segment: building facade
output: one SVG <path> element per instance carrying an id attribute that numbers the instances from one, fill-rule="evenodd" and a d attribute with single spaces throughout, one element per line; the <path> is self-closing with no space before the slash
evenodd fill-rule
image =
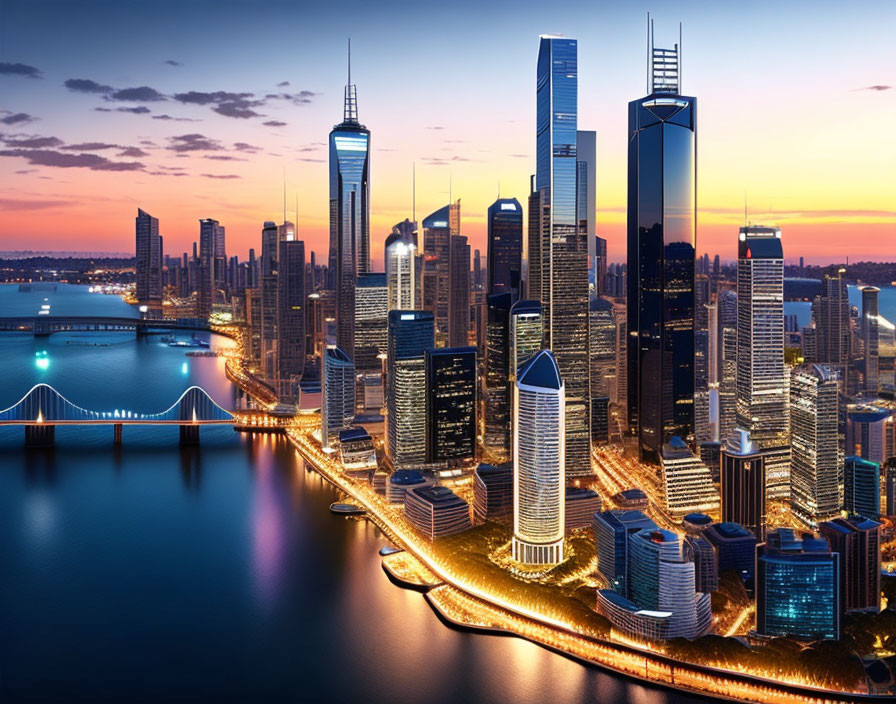
<path id="1" fill-rule="evenodd" d="M 139 208 L 135 221 L 136 277 L 136 295 L 138 303 L 153 308 L 161 308 L 163 295 L 162 277 L 163 271 L 162 260 L 163 256 L 162 247 L 162 239 L 159 233 L 159 220 Z"/>
<path id="2" fill-rule="evenodd" d="M 523 211 L 521 205 L 517 199 L 498 198 L 488 209 L 487 258 L 488 281 L 487 294 L 511 293 L 513 302 L 519 299 L 521 282 L 523 242 Z"/>
<path id="3" fill-rule="evenodd" d="M 477 423 L 477 356 L 475 347 L 457 347 L 425 350 L 425 410 L 427 430 L 426 435 L 426 461 L 431 464 L 453 464 L 474 459 L 476 449 Z"/>

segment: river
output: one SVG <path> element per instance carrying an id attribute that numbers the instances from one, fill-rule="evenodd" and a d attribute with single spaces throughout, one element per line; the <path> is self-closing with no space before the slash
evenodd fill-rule
<path id="1" fill-rule="evenodd" d="M 124 427 L 123 447 L 114 448 L 111 428 L 57 428 L 54 450 L 25 450 L 22 427 L 0 427 L 0 701 L 170 702 L 344 702 L 429 704 L 581 702 L 663 704 L 701 700 L 652 688 L 581 665 L 521 639 L 460 632 L 444 626 L 419 593 L 395 587 L 382 571 L 377 550 L 387 542 L 369 522 L 334 516 L 327 507 L 338 495 L 316 474 L 306 471 L 291 447 L 280 436 L 244 436 L 224 427 L 203 428 L 200 448 L 179 449 L 177 428 Z M 47 338 L 1 333 L 0 409 L 13 404 L 35 383 L 48 382 L 73 402 L 88 409 L 164 410 L 191 384 L 201 385 L 224 407 L 232 407 L 239 395 L 223 374 L 223 359 L 189 357 L 152 336 L 135 340 L 134 334 L 57 334 Z M 31 315 L 47 304 L 51 314 L 134 315 L 133 309 L 116 297 L 88 293 L 84 287 L 33 288 L 29 293 L 4 284 L 0 289 L 0 315 Z M 232 343 L 213 335 L 212 348 Z"/>

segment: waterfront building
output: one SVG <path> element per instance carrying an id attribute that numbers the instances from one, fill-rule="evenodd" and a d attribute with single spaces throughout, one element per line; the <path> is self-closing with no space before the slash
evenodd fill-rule
<path id="1" fill-rule="evenodd" d="M 738 242 L 737 287 L 736 422 L 739 428 L 749 430 L 752 440 L 763 448 L 765 456 L 766 491 L 770 499 L 788 499 L 790 491 L 789 371 L 784 361 L 783 266 L 783 252 L 780 228 L 774 227 L 746 226 L 740 228 Z"/>
<path id="2" fill-rule="evenodd" d="M 723 522 L 732 522 L 743 526 L 761 539 L 765 536 L 767 513 L 767 500 L 764 456 L 762 450 L 750 437 L 749 431 L 737 428 L 727 439 L 721 450 L 721 518 Z"/>
<path id="3" fill-rule="evenodd" d="M 710 594 L 695 592 L 695 563 L 684 558 L 681 539 L 675 534 L 664 529 L 640 530 L 629 536 L 629 559 L 628 598 L 641 609 L 660 611 L 670 614 L 664 638 L 695 638 L 707 633 L 711 626 L 712 618 L 710 604 Z"/>
<path id="4" fill-rule="evenodd" d="M 276 383 L 278 368 L 276 363 L 278 306 L 278 277 L 279 231 L 275 222 L 265 221 L 262 232 L 261 284 L 260 362 L 262 374 L 267 381 Z"/>
<path id="5" fill-rule="evenodd" d="M 638 639 L 650 641 L 659 641 L 667 638 L 669 622 L 672 616 L 672 612 L 647 609 L 643 609 L 619 593 L 609 589 L 602 589 L 597 591 L 596 604 L 596 611 L 608 619 L 617 629 Z"/>
<path id="6" fill-rule="evenodd" d="M 163 272 L 162 259 L 162 238 L 159 234 L 159 220 L 139 208 L 135 223 L 135 241 L 136 296 L 138 304 L 157 309 L 161 308 L 163 296 L 162 276 Z"/>
<path id="7" fill-rule="evenodd" d="M 534 300 L 522 300 L 515 303 L 511 309 L 510 316 L 510 340 L 511 346 L 509 368 L 509 382 L 514 382 L 517 377 L 517 370 L 534 355 L 542 349 L 543 337 L 543 326 L 542 307 L 540 301 Z"/>
<path id="8" fill-rule="evenodd" d="M 417 224 L 407 219 L 394 226 L 384 245 L 384 255 L 388 292 L 388 310 L 413 310 L 418 307 L 419 295 L 419 270 L 417 264 L 418 255 L 417 246 Z"/>
<path id="9" fill-rule="evenodd" d="M 299 397 L 299 383 L 304 371 L 306 334 L 305 329 L 305 257 L 304 242 L 297 239 L 294 224 L 286 221 L 278 230 L 279 247 L 277 265 L 277 320 L 276 325 L 277 391 L 282 401 L 296 403 Z"/>
<path id="10" fill-rule="evenodd" d="M 246 333 L 249 337 L 248 350 L 248 360 L 251 367 L 258 369 L 261 361 L 262 307 L 262 292 L 260 288 L 246 288 L 244 292 L 245 298 L 246 324 Z"/>
<path id="11" fill-rule="evenodd" d="M 569 531 L 588 527 L 592 525 L 595 515 L 601 511 L 601 500 L 598 494 L 591 489 L 578 487 L 567 487 L 565 493 L 565 531 Z"/>
<path id="12" fill-rule="evenodd" d="M 712 518 L 707 514 L 698 512 L 694 512 L 684 516 L 681 523 L 681 528 L 686 534 L 693 535 L 700 535 L 707 527 L 713 523 Z"/>
<path id="13" fill-rule="evenodd" d="M 369 472 L 378 468 L 374 443 L 369 433 L 363 427 L 355 426 L 339 432 L 339 439 L 340 457 L 345 472 Z"/>
<path id="14" fill-rule="evenodd" d="M 661 474 L 663 483 L 665 508 L 672 516 L 679 516 L 694 512 L 714 512 L 719 510 L 719 494 L 713 482 L 710 471 L 706 466 L 690 449 L 681 438 L 674 436 L 662 447 L 660 455 Z"/>
<path id="15" fill-rule="evenodd" d="M 487 313 L 485 348 L 485 397 L 484 442 L 490 451 L 501 457 L 510 457 L 510 355 L 511 351 L 510 338 L 510 317 L 513 294 L 509 292 L 488 295 L 486 299 Z"/>
<path id="16" fill-rule="evenodd" d="M 513 417 L 514 501 L 514 520 L 512 546 L 513 560 L 527 564 L 549 565 L 561 563 L 563 557 L 565 522 L 565 389 L 556 360 L 549 351 L 543 350 L 535 355 L 519 369 L 514 391 Z"/>
<path id="17" fill-rule="evenodd" d="M 358 275 L 356 286 L 355 315 L 355 355 L 354 360 L 357 372 L 381 372 L 382 367 L 380 355 L 386 354 L 388 346 L 388 297 L 387 278 L 385 273 L 366 272 Z"/>
<path id="18" fill-rule="evenodd" d="M 891 458 L 887 459 L 886 466 L 885 491 L 886 495 L 886 513 L 887 517 L 892 517 L 896 516 L 896 458 Z"/>
<path id="19" fill-rule="evenodd" d="M 355 409 L 355 370 L 351 360 L 339 347 L 328 347 L 325 351 L 323 359 L 323 375 L 321 389 L 322 446 L 326 449 L 330 449 L 338 438 L 341 431 L 350 427 L 354 419 Z"/>
<path id="20" fill-rule="evenodd" d="M 838 388 L 837 377 L 828 366 L 813 364 L 793 369 L 791 381 L 791 436 L 792 450 L 791 473 L 791 506 L 795 515 L 808 527 L 815 529 L 821 521 L 828 520 L 838 514 L 842 500 L 841 477 L 842 456 L 839 444 L 838 423 Z"/>
<path id="21" fill-rule="evenodd" d="M 450 239 L 449 294 L 449 308 L 448 347 L 463 347 L 469 345 L 469 333 L 471 316 L 470 299 L 470 247 L 465 236 L 453 235 Z"/>
<path id="22" fill-rule="evenodd" d="M 451 348 L 431 349 L 425 350 L 425 397 L 426 437 L 426 461 L 432 464 L 457 463 L 473 459 L 476 449 L 477 421 L 477 371 L 476 350 L 473 346 Z"/>
<path id="23" fill-rule="evenodd" d="M 215 219 L 200 219 L 200 223 L 198 284 L 197 313 L 199 318 L 208 318 L 211 314 L 213 305 L 218 297 L 218 292 L 225 284 L 226 255 L 225 250 L 225 228 Z"/>
<path id="24" fill-rule="evenodd" d="M 880 610 L 881 592 L 881 556 L 880 523 L 862 516 L 853 516 L 847 519 L 838 517 L 832 521 L 822 523 L 819 528 L 820 535 L 828 540 L 831 550 L 840 556 L 840 572 L 841 612 L 866 611 L 877 614 Z"/>
<path id="25" fill-rule="evenodd" d="M 827 541 L 809 534 L 800 537 L 791 529 L 779 528 L 768 534 L 766 542 L 757 545 L 755 582 L 756 604 L 756 632 L 763 636 L 787 637 L 802 640 L 839 639 L 841 627 L 840 608 L 840 555 L 830 550 Z"/>
<path id="26" fill-rule="evenodd" d="M 757 538 L 754 534 L 742 525 L 732 522 L 724 522 L 710 524 L 703 532 L 703 536 L 715 549 L 717 556 L 717 570 L 720 575 L 733 570 L 745 581 L 749 581 L 754 573 Z"/>
<path id="27" fill-rule="evenodd" d="M 463 532 L 471 528 L 470 510 L 468 504 L 447 487 L 435 485 L 410 489 L 405 496 L 405 514 L 408 521 L 423 537 L 430 541 Z"/>
<path id="28" fill-rule="evenodd" d="M 369 229 L 370 225 L 369 174 L 370 131 L 359 122 L 356 86 L 350 82 L 350 55 L 348 79 L 345 89 L 343 121 L 332 128 L 329 137 L 329 185 L 330 231 L 329 270 L 332 288 L 336 294 L 337 345 L 354 360 L 355 289 L 358 275 L 369 271 L 370 263 Z"/>
<path id="29" fill-rule="evenodd" d="M 522 249 L 523 211 L 521 205 L 517 199 L 498 198 L 488 209 L 487 256 L 488 282 L 488 294 L 510 293 L 513 302 L 519 299 L 522 267 Z"/>
<path id="30" fill-rule="evenodd" d="M 846 445 L 845 454 L 858 456 L 863 459 L 881 464 L 892 454 L 888 452 L 888 445 L 892 445 L 891 439 L 893 431 L 892 411 L 886 407 L 870 404 L 848 404 L 846 415 Z"/>
<path id="31" fill-rule="evenodd" d="M 674 435 L 690 441 L 694 434 L 694 349 L 696 210 L 696 98 L 679 94 L 679 46 L 663 50 L 650 45 L 650 95 L 629 103 L 628 178 L 628 401 L 629 427 L 637 435 L 640 457 L 657 462 L 663 446 Z"/>
<path id="32" fill-rule="evenodd" d="M 474 518 L 478 524 L 490 520 L 503 520 L 511 518 L 513 510 L 513 462 L 507 462 L 499 465 L 481 463 L 474 472 L 473 483 L 473 491 L 474 495 L 473 510 Z"/>
<path id="33" fill-rule="evenodd" d="M 880 289 L 873 286 L 865 286 L 861 289 L 862 301 L 862 330 L 864 346 L 864 389 L 873 396 L 877 396 L 879 389 L 880 372 L 879 365 L 880 339 L 879 307 L 878 306 Z"/>
<path id="34" fill-rule="evenodd" d="M 386 491 L 386 498 L 389 503 L 395 505 L 404 505 L 406 494 L 411 489 L 426 486 L 431 483 L 420 471 L 414 470 L 398 470 L 389 475 Z"/>
<path id="35" fill-rule="evenodd" d="M 597 556 L 597 569 L 607 582 L 610 588 L 622 595 L 627 594 L 627 586 L 629 535 L 644 530 L 652 530 L 657 528 L 655 522 L 639 510 L 611 510 L 594 514 L 592 527 L 594 533 Z"/>
<path id="36" fill-rule="evenodd" d="M 395 470 L 423 465 L 426 459 L 426 398 L 425 351 L 434 347 L 434 320 L 431 312 L 394 310 L 389 312 L 389 341 L 386 404 L 387 408 L 387 450 Z"/>
<path id="37" fill-rule="evenodd" d="M 452 237 L 459 235 L 460 221 L 460 201 L 458 200 L 434 212 L 423 220 L 423 244 L 422 303 L 419 307 L 432 313 L 434 318 L 436 346 L 442 347 L 448 344 L 450 321 L 451 291 L 451 253 Z"/>
<path id="38" fill-rule="evenodd" d="M 876 521 L 880 518 L 881 513 L 880 498 L 880 464 L 854 456 L 845 458 L 843 476 L 843 508 L 847 513 L 861 516 Z"/>
<path id="39" fill-rule="evenodd" d="M 577 41 L 572 39 L 541 36 L 537 66 L 537 132 L 535 188 L 537 204 L 534 221 L 530 219 L 530 232 L 529 265 L 528 297 L 541 301 L 544 320 L 544 347 L 553 351 L 565 383 L 566 471 L 571 477 L 591 474 L 590 446 L 589 336 L 588 235 L 577 211 Z"/>
<path id="40" fill-rule="evenodd" d="M 719 577 L 716 551 L 711 543 L 705 538 L 699 535 L 685 535 L 682 544 L 682 551 L 684 559 L 694 564 L 694 591 L 710 594 L 718 590 L 719 582 Z"/>

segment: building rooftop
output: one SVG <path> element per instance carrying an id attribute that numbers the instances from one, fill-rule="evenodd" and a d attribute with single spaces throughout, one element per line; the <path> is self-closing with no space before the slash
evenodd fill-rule
<path id="1" fill-rule="evenodd" d="M 391 475 L 389 480 L 391 484 L 396 485 L 404 486 L 423 483 L 426 481 L 421 472 L 414 470 L 398 470 Z"/>
<path id="2" fill-rule="evenodd" d="M 372 439 L 367 431 L 361 426 L 355 426 L 350 428 L 340 431 L 339 438 L 340 443 L 348 442 L 358 440 Z"/>
<path id="3" fill-rule="evenodd" d="M 512 475 L 513 470 L 513 466 L 512 462 L 508 462 L 496 465 L 485 463 L 480 463 L 475 471 L 478 475 L 483 477 L 488 476 L 505 475 L 509 474 Z"/>
<path id="4" fill-rule="evenodd" d="M 534 314 L 540 314 L 542 311 L 541 301 L 529 299 L 516 301 L 511 310 L 511 315 Z"/>
<path id="5" fill-rule="evenodd" d="M 387 287 L 386 275 L 385 273 L 377 272 L 363 272 L 358 274 L 357 279 L 357 286 L 363 288 Z"/>
<path id="6" fill-rule="evenodd" d="M 423 227 L 427 229 L 438 228 L 449 228 L 449 223 L 450 205 L 446 205 L 425 218 L 422 223 Z"/>
<path id="7" fill-rule="evenodd" d="M 430 485 L 410 490 L 415 495 L 431 504 L 445 505 L 460 504 L 466 505 L 466 502 L 447 487 L 436 485 Z"/>
<path id="8" fill-rule="evenodd" d="M 708 530 L 713 531 L 721 537 L 728 540 L 749 537 L 754 537 L 751 531 L 739 524 L 734 522 L 723 522 L 712 525 Z"/>
<path id="9" fill-rule="evenodd" d="M 598 497 L 598 494 L 594 491 L 590 489 L 582 487 L 566 487 L 566 500 L 579 500 Z"/>
<path id="10" fill-rule="evenodd" d="M 683 520 L 691 524 L 696 526 L 703 525 L 708 525 L 712 522 L 712 518 L 706 514 L 700 513 L 692 513 L 685 516 Z"/>
<path id="11" fill-rule="evenodd" d="M 549 350 L 541 350 L 523 364 L 518 373 L 518 384 L 532 387 L 558 390 L 563 386 L 557 362 Z"/>

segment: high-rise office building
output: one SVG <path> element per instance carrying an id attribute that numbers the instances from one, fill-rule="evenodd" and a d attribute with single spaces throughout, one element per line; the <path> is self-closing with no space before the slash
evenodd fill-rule
<path id="1" fill-rule="evenodd" d="M 885 464 L 885 485 L 886 507 L 886 513 L 887 517 L 892 517 L 896 516 L 896 458 L 890 457 Z"/>
<path id="2" fill-rule="evenodd" d="M 198 307 L 197 313 L 200 318 L 207 318 L 211 314 L 213 305 L 218 298 L 218 291 L 224 286 L 223 275 L 226 261 L 225 250 L 225 228 L 215 219 L 200 219 L 199 255 Z"/>
<path id="3" fill-rule="evenodd" d="M 323 356 L 323 370 L 321 388 L 322 393 L 321 404 L 322 435 L 321 440 L 324 448 L 331 448 L 338 439 L 341 431 L 351 426 L 354 417 L 355 403 L 355 370 L 351 359 L 337 347 L 327 347 Z"/>
<path id="4" fill-rule="evenodd" d="M 864 346 L 864 389 L 875 397 L 879 389 L 879 359 L 880 343 L 879 312 L 878 305 L 880 289 L 873 286 L 866 286 L 861 289 L 862 299 L 862 330 Z"/>
<path id="5" fill-rule="evenodd" d="M 738 242 L 737 286 L 736 422 L 738 427 L 749 430 L 752 439 L 762 447 L 765 454 L 766 488 L 769 498 L 784 499 L 789 497 L 790 485 L 789 371 L 784 360 L 783 271 L 783 252 L 780 229 L 775 227 L 747 226 L 740 228 Z"/>
<path id="6" fill-rule="evenodd" d="M 300 381 L 303 373 L 305 360 L 305 259 L 304 242 L 297 239 L 294 223 L 287 222 L 278 228 L 279 238 L 277 285 L 278 310 L 276 351 L 278 370 L 278 392 L 282 400 L 293 402 L 298 401 Z"/>
<path id="7" fill-rule="evenodd" d="M 880 518 L 881 513 L 880 496 L 880 465 L 876 462 L 865 460 L 860 457 L 852 456 L 846 458 L 844 462 L 843 483 L 844 490 L 843 501 L 843 509 L 850 514 L 858 515 L 876 521 Z"/>
<path id="8" fill-rule="evenodd" d="M 426 396 L 425 351 L 434 347 L 434 320 L 431 311 L 389 311 L 389 338 L 386 405 L 388 414 L 387 423 L 388 452 L 394 469 L 414 468 L 426 463 Z"/>
<path id="9" fill-rule="evenodd" d="M 676 435 L 689 442 L 694 434 L 694 349 L 696 210 L 696 98 L 680 95 L 678 44 L 672 49 L 657 49 L 650 43 L 650 95 L 629 103 L 628 178 L 628 364 L 629 426 L 637 436 L 641 458 L 656 461 L 663 444 Z"/>
<path id="10" fill-rule="evenodd" d="M 593 524 L 597 557 L 597 569 L 607 582 L 610 588 L 624 596 L 628 593 L 626 581 L 628 572 L 629 536 L 642 530 L 655 530 L 657 527 L 654 521 L 641 512 L 634 510 L 611 510 L 595 514 Z"/>
<path id="11" fill-rule="evenodd" d="M 490 294 L 486 299 L 487 315 L 485 349 L 485 398 L 484 441 L 489 450 L 502 458 L 510 456 L 510 418 L 511 414 L 510 361 L 511 348 L 510 339 L 510 313 L 513 296 L 511 292 Z"/>
<path id="12" fill-rule="evenodd" d="M 511 293 L 513 302 L 519 299 L 522 267 L 522 250 L 523 211 L 518 199 L 499 198 L 488 209 L 487 258 L 488 280 L 488 294 Z"/>
<path id="13" fill-rule="evenodd" d="M 577 207 L 577 40 L 542 36 L 540 42 L 537 69 L 537 131 L 535 188 L 538 205 L 534 222 L 530 220 L 529 276 L 527 297 L 541 300 L 544 319 L 544 346 L 553 351 L 566 385 L 566 471 L 572 476 L 590 474 L 590 393 L 588 317 L 589 313 L 588 260 L 589 237 Z"/>
<path id="14" fill-rule="evenodd" d="M 484 522 L 488 520 L 503 520 L 511 517 L 513 510 L 513 466 L 512 461 L 498 465 L 494 465 L 483 463 L 479 464 L 474 473 L 473 484 L 474 499 L 473 506 L 473 512 L 477 522 Z"/>
<path id="15" fill-rule="evenodd" d="M 713 482 L 710 470 L 691 450 L 681 438 L 674 436 L 662 448 L 660 455 L 661 475 L 663 483 L 665 508 L 672 516 L 681 516 L 695 512 L 716 512 L 719 508 L 719 494 Z"/>
<path id="16" fill-rule="evenodd" d="M 847 519 L 837 518 L 832 521 L 822 523 L 819 527 L 820 535 L 827 540 L 832 551 L 840 554 L 840 588 L 842 603 L 842 612 L 865 611 L 876 613 L 880 610 L 881 590 L 881 562 L 880 523 L 863 516 L 854 516 Z"/>
<path id="17" fill-rule="evenodd" d="M 434 212 L 423 220 L 423 254 L 422 291 L 422 309 L 430 311 L 434 317 L 436 346 L 444 346 L 448 343 L 450 322 L 451 290 L 451 253 L 452 237 L 459 235 L 460 219 L 460 201 L 458 200 Z"/>
<path id="18" fill-rule="evenodd" d="M 389 310 L 413 310 L 418 307 L 419 297 L 419 275 L 417 267 L 417 244 L 416 223 L 406 220 L 394 226 L 392 232 L 386 239 L 384 249 L 384 257 L 389 299 Z"/>
<path id="19" fill-rule="evenodd" d="M 359 122 L 356 87 L 351 82 L 349 53 L 349 73 L 345 92 L 343 121 L 333 128 L 329 136 L 329 177 L 330 233 L 329 270 L 332 287 L 336 294 L 337 344 L 350 358 L 354 359 L 355 288 L 358 274 L 369 271 L 370 263 L 369 232 L 370 221 L 369 176 L 370 131 Z"/>
<path id="20" fill-rule="evenodd" d="M 892 448 L 893 423 L 892 416 L 892 410 L 884 406 L 860 403 L 858 404 L 849 404 L 846 409 L 846 434 L 845 455 L 857 455 L 863 459 L 882 464 L 888 457 L 893 455 Z"/>
<path id="21" fill-rule="evenodd" d="M 588 247 L 589 267 L 597 255 L 596 248 L 596 155 L 597 149 L 596 132 L 592 130 L 577 130 L 576 135 L 576 215 L 579 226 L 583 229 L 588 239 Z"/>
<path id="22" fill-rule="evenodd" d="M 609 403 L 617 401 L 617 351 L 616 347 L 617 325 L 613 303 L 603 298 L 592 298 L 590 305 L 590 383 L 592 414 L 592 439 L 598 442 L 598 436 L 604 437 L 607 433 L 606 420 L 606 410 Z"/>
<path id="23" fill-rule="evenodd" d="M 265 221 L 262 231 L 261 283 L 260 363 L 263 375 L 269 381 L 275 380 L 278 372 L 276 362 L 277 321 L 278 315 L 278 272 L 279 238 L 278 228 L 273 221 Z"/>
<path id="24" fill-rule="evenodd" d="M 711 523 L 701 534 L 714 546 L 718 559 L 717 564 L 720 575 L 730 571 L 735 571 L 742 580 L 746 581 L 754 574 L 755 552 L 757 538 L 753 533 L 741 525 L 733 522 Z"/>
<path id="25" fill-rule="evenodd" d="M 757 545 L 755 585 L 756 597 L 756 632 L 764 636 L 776 636 L 807 640 L 840 639 L 840 555 L 831 551 L 826 540 L 807 534 L 800 539 L 792 529 L 779 528 L 769 534 L 766 542 Z"/>
<path id="26" fill-rule="evenodd" d="M 472 347 L 426 349 L 425 356 L 425 411 L 427 427 L 426 444 L 426 462 L 432 464 L 457 463 L 474 459 L 476 447 L 477 425 L 477 372 L 476 349 Z"/>
<path id="27" fill-rule="evenodd" d="M 387 277 L 385 273 L 366 272 L 359 274 L 356 287 L 355 314 L 355 367 L 358 372 L 381 372 L 382 366 L 379 355 L 386 354 L 388 346 L 388 296 Z"/>
<path id="28" fill-rule="evenodd" d="M 791 469 L 791 506 L 795 515 L 808 527 L 815 529 L 820 522 L 836 516 L 841 506 L 841 454 L 838 431 L 838 392 L 837 377 L 828 366 L 813 364 L 792 370 L 790 413 L 792 450 Z"/>
<path id="29" fill-rule="evenodd" d="M 748 430 L 736 428 L 721 448 L 720 473 L 721 501 L 721 521 L 735 523 L 743 526 L 761 540 L 765 537 L 767 514 L 767 503 L 765 461 L 762 450 L 751 438 Z"/>
<path id="30" fill-rule="evenodd" d="M 606 283 L 608 266 L 607 253 L 607 240 L 599 236 L 595 236 L 595 253 L 594 257 L 595 277 L 595 295 L 602 296 L 606 294 L 613 295 L 607 289 Z"/>
<path id="31" fill-rule="evenodd" d="M 517 377 L 517 370 L 529 359 L 542 349 L 543 341 L 543 326 L 542 307 L 540 301 L 534 300 L 521 300 L 513 305 L 510 315 L 510 360 L 509 365 L 510 381 L 514 382 Z"/>
<path id="32" fill-rule="evenodd" d="M 449 294 L 449 311 L 448 345 L 452 347 L 462 347 L 469 345 L 469 332 L 471 316 L 470 297 L 470 249 L 466 236 L 452 235 L 450 239 Z"/>
<path id="33" fill-rule="evenodd" d="M 514 481 L 514 518 L 512 548 L 513 560 L 527 564 L 556 564 L 562 561 L 565 527 L 565 390 L 557 362 L 549 351 L 543 349 L 520 368 L 514 388 L 513 437 Z"/>
<path id="34" fill-rule="evenodd" d="M 808 361 L 816 361 L 838 367 L 845 367 L 848 361 L 851 348 L 849 306 L 845 269 L 839 269 L 836 275 L 824 275 L 822 293 L 812 302 L 812 318 L 815 325 L 816 339 L 816 351 L 815 358 Z"/>
<path id="35" fill-rule="evenodd" d="M 138 303 L 153 308 L 161 308 L 163 294 L 162 277 L 162 239 L 159 234 L 159 220 L 139 208 L 135 223 L 136 247 L 136 295 Z"/>

